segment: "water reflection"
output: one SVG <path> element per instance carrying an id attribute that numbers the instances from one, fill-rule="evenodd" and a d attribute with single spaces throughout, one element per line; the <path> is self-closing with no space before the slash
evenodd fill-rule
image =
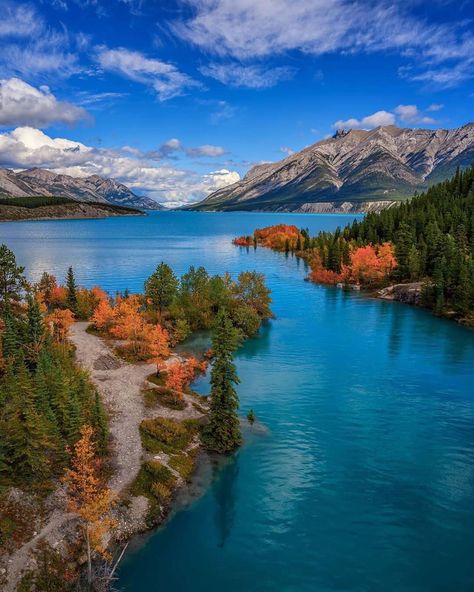
<path id="1" fill-rule="evenodd" d="M 213 489 L 215 501 L 215 522 L 217 533 L 218 547 L 223 548 L 230 535 L 233 528 L 235 519 L 236 493 L 236 487 L 239 471 L 239 455 L 235 454 L 225 459 L 225 466 L 222 468 L 222 462 L 215 462 L 213 469 L 215 479 L 219 472 L 219 478 Z"/>

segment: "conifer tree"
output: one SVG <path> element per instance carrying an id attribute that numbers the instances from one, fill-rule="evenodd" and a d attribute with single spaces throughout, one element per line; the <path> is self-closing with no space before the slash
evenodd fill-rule
<path id="1" fill-rule="evenodd" d="M 27 328 L 26 335 L 27 341 L 26 345 L 28 362 L 35 366 L 38 360 L 45 336 L 45 328 L 38 301 L 29 294 L 27 301 L 28 305 L 27 314 Z"/>
<path id="2" fill-rule="evenodd" d="M 14 253 L 3 243 L 0 247 L 0 315 L 4 312 L 5 308 L 18 302 L 21 298 L 22 291 L 25 286 L 25 279 L 23 275 L 24 267 L 16 265 L 16 259 Z"/>
<path id="3" fill-rule="evenodd" d="M 226 311 L 222 309 L 218 314 L 212 340 L 212 347 L 214 354 L 214 359 L 211 374 L 211 386 L 209 422 L 203 433 L 203 441 L 207 449 L 221 453 L 229 453 L 236 449 L 241 443 L 241 436 L 237 412 L 239 404 L 237 393 L 234 387 L 239 381 L 233 361 L 233 354 L 239 343 L 240 335 L 233 325 Z"/>
<path id="4" fill-rule="evenodd" d="M 68 268 L 66 282 L 67 294 L 67 298 L 66 302 L 67 306 L 73 313 L 77 314 L 77 307 L 78 303 L 77 298 L 77 286 L 72 266 Z"/>

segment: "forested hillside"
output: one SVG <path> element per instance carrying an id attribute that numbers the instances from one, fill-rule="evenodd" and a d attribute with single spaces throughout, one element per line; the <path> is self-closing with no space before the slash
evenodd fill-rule
<path id="1" fill-rule="evenodd" d="M 273 227 L 256 231 L 253 237 L 242 237 L 234 242 L 239 245 L 259 244 L 283 251 L 293 251 L 307 259 L 313 269 L 309 278 L 316 282 L 335 284 L 339 282 L 377 288 L 398 282 L 420 282 L 422 286 L 420 303 L 441 315 L 454 316 L 470 324 L 474 321 L 474 166 L 462 171 L 458 170 L 452 179 L 438 184 L 407 202 L 375 214 L 368 214 L 365 218 L 333 233 L 321 233 L 315 237 L 310 237 L 307 231 L 291 227 Z"/>

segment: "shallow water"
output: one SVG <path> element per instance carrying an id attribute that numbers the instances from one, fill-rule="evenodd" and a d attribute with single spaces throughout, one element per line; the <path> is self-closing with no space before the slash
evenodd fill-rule
<path id="1" fill-rule="evenodd" d="M 128 288 L 136 291 L 158 262 L 165 259 L 180 274 L 192 264 L 202 264 L 214 273 L 255 269 L 265 273 L 273 294 L 276 320 L 263 329 L 261 337 L 247 342 L 237 354 L 242 414 L 251 407 L 269 432 L 250 435 L 245 446 L 217 472 L 212 485 L 200 499 L 175 515 L 167 526 L 146 539 L 145 545 L 128 553 L 121 569 L 118 585 L 126 592 L 175 591 L 355 591 L 472 592 L 474 582 L 474 332 L 421 310 L 306 283 L 304 262 L 269 251 L 237 248 L 230 245 L 232 236 L 251 233 L 253 228 L 282 221 L 311 229 L 332 229 L 349 218 L 315 215 L 157 213 L 147 218 L 120 218 L 96 221 L 50 221 L 0 225 L 0 242 L 6 242 L 35 279 L 46 269 L 62 277 L 71 263 L 81 284 L 100 284 L 111 291 Z"/>

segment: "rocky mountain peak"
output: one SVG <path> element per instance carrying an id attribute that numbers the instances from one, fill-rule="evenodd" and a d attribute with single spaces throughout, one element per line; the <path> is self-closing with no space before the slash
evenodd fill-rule
<path id="1" fill-rule="evenodd" d="M 335 209 L 339 209 L 339 204 L 389 203 L 409 197 L 416 190 L 421 190 L 453 174 L 457 166 L 465 167 L 474 162 L 474 123 L 468 123 L 460 128 L 448 129 L 400 128 L 394 125 L 377 127 L 371 130 L 339 130 L 331 137 L 318 142 L 277 162 L 257 165 L 251 169 L 241 181 L 217 191 L 197 205 L 196 209 L 288 210 L 293 211 L 311 211 L 320 204 L 335 204 Z"/>

